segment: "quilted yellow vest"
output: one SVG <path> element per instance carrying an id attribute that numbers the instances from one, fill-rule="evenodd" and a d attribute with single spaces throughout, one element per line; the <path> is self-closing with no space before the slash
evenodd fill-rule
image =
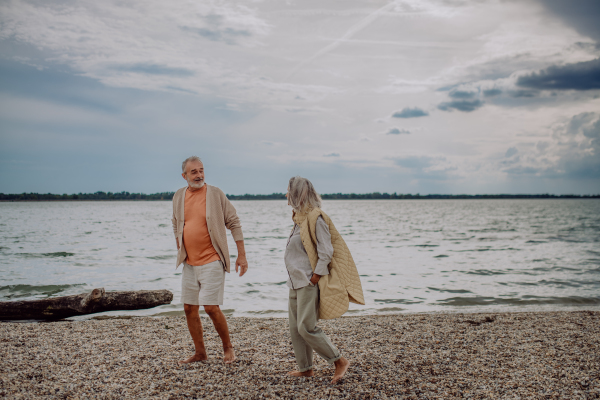
<path id="1" fill-rule="evenodd" d="M 365 303 L 358 271 L 346 244 L 329 217 L 318 207 L 303 215 L 295 214 L 293 220 L 300 226 L 302 242 L 307 253 L 313 270 L 315 269 L 318 259 L 318 255 L 316 247 L 316 220 L 321 215 L 329 229 L 334 250 L 332 260 L 329 266 L 329 275 L 322 276 L 318 283 L 320 292 L 319 319 L 331 319 L 339 317 L 348 310 L 349 302 L 364 305 Z"/>

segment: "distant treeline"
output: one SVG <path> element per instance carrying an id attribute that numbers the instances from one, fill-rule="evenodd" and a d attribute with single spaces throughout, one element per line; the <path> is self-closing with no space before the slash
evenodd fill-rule
<path id="1" fill-rule="evenodd" d="M 62 194 L 53 194 L 49 193 L 45 194 L 35 193 L 9 194 L 0 193 L 0 201 L 58 201 L 62 200 L 71 201 L 81 201 L 90 200 L 101 201 L 124 200 L 171 200 L 175 192 L 169 192 L 150 194 L 123 192 L 114 193 L 110 192 L 107 193 L 99 191 L 94 193 Z"/>
<path id="2" fill-rule="evenodd" d="M 379 199 L 383 200 L 392 199 L 567 199 L 590 198 L 600 198 L 600 194 L 592 195 L 575 195 L 531 194 L 459 195 L 433 194 L 424 195 L 416 194 L 383 193 L 375 192 L 364 194 L 357 194 L 353 193 L 347 194 L 340 193 L 330 194 L 322 194 L 321 197 L 326 200 L 350 200 Z M 175 192 L 166 192 L 150 194 L 123 192 L 116 193 L 99 191 L 94 193 L 62 194 L 42 194 L 36 193 L 6 194 L 0 193 L 0 201 L 91 201 L 141 200 L 150 201 L 171 200 Z M 273 194 L 263 195 L 246 194 L 242 195 L 226 195 L 231 200 L 285 200 L 285 193 L 274 193 Z"/>

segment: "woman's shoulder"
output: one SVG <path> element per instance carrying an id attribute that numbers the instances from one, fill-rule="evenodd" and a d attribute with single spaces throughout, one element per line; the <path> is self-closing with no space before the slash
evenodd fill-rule
<path id="1" fill-rule="evenodd" d="M 331 220 L 328 215 L 319 208 L 315 208 L 309 212 L 308 218 L 310 222 L 310 224 L 316 224 L 328 226 L 331 222 Z"/>
<path id="2" fill-rule="evenodd" d="M 330 218 L 322 209 L 318 208 L 314 208 L 310 213 L 314 220 L 323 220 L 326 222 L 327 222 L 331 219 Z"/>

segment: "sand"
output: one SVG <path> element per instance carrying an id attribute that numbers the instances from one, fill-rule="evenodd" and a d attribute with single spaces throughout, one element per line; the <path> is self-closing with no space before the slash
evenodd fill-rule
<path id="1" fill-rule="evenodd" d="M 111 399 L 138 398 L 192 398 L 375 399 L 398 398 L 441 399 L 464 398 L 552 398 L 573 399 L 600 398 L 600 312 L 582 311 L 578 312 L 499 313 L 487 314 L 403 314 L 351 317 L 319 322 L 321 326 L 352 364 L 344 380 L 335 386 L 329 384 L 334 369 L 316 356 L 315 378 L 291 378 L 285 374 L 296 367 L 288 332 L 287 319 L 228 318 L 232 339 L 239 359 L 230 366 L 222 364 L 221 343 L 209 320 L 203 317 L 209 361 L 182 366 L 176 362 L 192 354 L 193 346 L 183 317 L 114 319 L 39 323 L 0 323 L 0 397 L 12 398 Z"/>

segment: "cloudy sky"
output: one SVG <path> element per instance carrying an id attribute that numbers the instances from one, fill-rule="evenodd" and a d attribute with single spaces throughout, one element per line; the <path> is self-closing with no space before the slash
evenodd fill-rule
<path id="1" fill-rule="evenodd" d="M 1 0 L 0 5 L 0 193 L 37 192 L 67 193 L 105 191 L 156 192 L 173 191 L 185 183 L 180 176 L 180 162 L 192 153 L 204 159 L 208 182 L 231 194 L 284 192 L 290 176 L 308 176 L 320 192 L 477 193 L 600 193 L 600 23 L 599 1 L 396 0 L 182 1 L 135 0 L 21 1 Z"/>

